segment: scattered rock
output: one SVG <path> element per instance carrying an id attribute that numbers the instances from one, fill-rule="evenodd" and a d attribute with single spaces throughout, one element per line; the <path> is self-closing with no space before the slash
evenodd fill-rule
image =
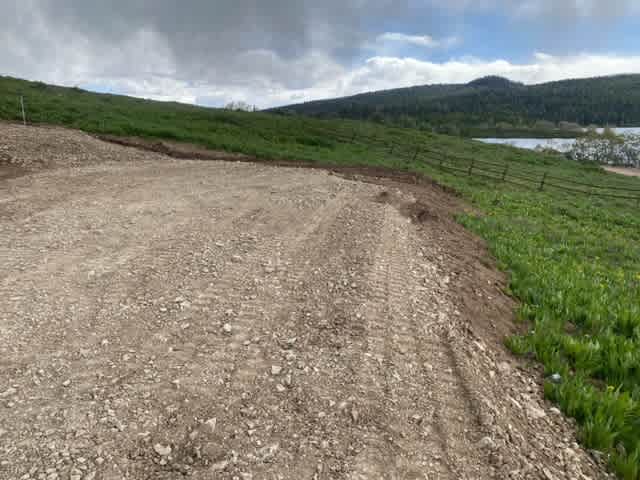
<path id="1" fill-rule="evenodd" d="M 225 323 L 222 328 L 224 334 L 229 335 L 231 335 L 233 330 L 232 326 L 228 323 Z"/>
<path id="2" fill-rule="evenodd" d="M 216 429 L 217 425 L 217 419 L 215 418 L 211 418 L 205 422 L 205 424 L 209 429 L 211 433 L 214 433 Z"/>
<path id="3" fill-rule="evenodd" d="M 351 409 L 350 414 L 351 417 L 353 422 L 356 423 L 357 423 L 359 418 L 359 413 L 358 411 L 355 407 Z"/>
<path id="4" fill-rule="evenodd" d="M 158 443 L 153 446 L 154 450 L 159 456 L 164 457 L 168 456 L 172 453 L 172 448 L 169 446 L 165 446 L 159 443 Z"/>
<path id="5" fill-rule="evenodd" d="M 412 421 L 417 424 L 421 424 L 423 421 L 423 416 L 422 416 L 418 414 L 414 414 L 411 418 Z"/>
<path id="6" fill-rule="evenodd" d="M 558 384 L 562 383 L 562 376 L 556 372 L 549 377 L 549 380 L 551 383 Z"/>
<path id="7" fill-rule="evenodd" d="M 257 451 L 260 460 L 266 463 L 270 462 L 276 455 L 279 449 L 279 444 L 271 444 L 273 445 L 266 446 Z"/>
<path id="8" fill-rule="evenodd" d="M 527 406 L 527 413 L 530 418 L 534 420 L 538 420 L 543 418 L 546 417 L 546 412 L 540 408 L 534 405 L 531 404 Z"/>
<path id="9" fill-rule="evenodd" d="M 5 392 L 0 393 L 0 398 L 5 398 L 13 395 L 17 393 L 17 389 L 12 387 L 11 387 L 4 391 Z"/>
<path id="10" fill-rule="evenodd" d="M 486 436 L 481 439 L 478 443 L 478 445 L 481 449 L 486 450 L 494 450 L 496 447 L 494 440 L 490 437 Z"/>
<path id="11" fill-rule="evenodd" d="M 281 366 L 277 366 L 275 365 L 271 367 L 271 374 L 275 376 L 276 376 L 281 374 L 283 369 Z"/>
<path id="12" fill-rule="evenodd" d="M 214 472 L 220 472 L 226 470 L 229 464 L 230 463 L 226 460 L 222 460 L 213 464 L 210 469 Z"/>
<path id="13" fill-rule="evenodd" d="M 501 362 L 497 365 L 498 371 L 504 375 L 508 374 L 510 373 L 512 369 L 511 365 L 507 362 L 505 361 L 506 362 Z"/>

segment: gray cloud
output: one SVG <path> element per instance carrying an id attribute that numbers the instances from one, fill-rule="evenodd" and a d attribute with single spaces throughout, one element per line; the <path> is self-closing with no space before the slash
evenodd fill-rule
<path id="1" fill-rule="evenodd" d="M 605 4 L 599 0 L 311 0 L 121 0 L 0 0 L 0 73 L 64 84 L 96 86 L 138 96 L 215 104 L 234 99 L 254 102 L 261 106 L 328 95 L 352 93 L 354 88 L 369 89 L 380 83 L 373 75 L 362 74 L 372 70 L 363 63 L 364 56 L 376 56 L 370 45 L 386 33 L 405 33 L 393 27 L 420 19 L 421 32 L 406 32 L 409 38 L 446 39 L 451 32 L 432 32 L 431 14 L 436 9 L 450 11 L 452 17 L 478 11 L 501 11 L 517 22 L 541 18 L 566 20 L 579 17 L 608 18 L 625 15 L 637 10 L 636 1 L 610 0 Z M 401 72 L 395 62 L 385 62 L 386 70 L 375 69 L 385 86 L 393 86 L 394 77 L 401 84 L 409 80 L 428 81 L 415 72 Z M 389 55 L 392 50 L 381 50 L 376 53 Z M 402 68 L 413 68 L 411 63 L 404 63 Z"/>

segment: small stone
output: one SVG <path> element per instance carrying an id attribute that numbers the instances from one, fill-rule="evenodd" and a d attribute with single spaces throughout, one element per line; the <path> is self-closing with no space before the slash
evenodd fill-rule
<path id="1" fill-rule="evenodd" d="M 67 380 L 61 384 L 65 387 L 66 387 L 70 386 L 71 382 L 70 380 Z"/>
<path id="2" fill-rule="evenodd" d="M 529 405 L 527 409 L 528 416 L 532 419 L 537 420 L 542 419 L 542 418 L 546 417 L 546 412 L 540 408 L 537 407 L 533 405 Z"/>
<path id="3" fill-rule="evenodd" d="M 217 425 L 217 418 L 211 418 L 205 422 L 205 424 L 209 429 L 211 433 L 215 432 Z"/>
<path id="4" fill-rule="evenodd" d="M 90 471 L 92 472 L 87 473 L 84 478 L 83 480 L 94 480 L 96 476 L 96 472 L 94 471 Z"/>
<path id="5" fill-rule="evenodd" d="M 549 411 L 553 414 L 561 417 L 562 413 L 558 408 L 555 407 L 551 407 Z"/>
<path id="6" fill-rule="evenodd" d="M 242 257 L 239 255 L 234 255 L 231 257 L 231 261 L 235 263 L 237 263 L 242 262 Z"/>
<path id="7" fill-rule="evenodd" d="M 168 456 L 172 453 L 172 448 L 169 446 L 165 446 L 159 443 L 155 445 L 154 446 L 154 450 L 158 455 L 162 457 Z"/>
<path id="8" fill-rule="evenodd" d="M 266 446 L 262 448 L 258 451 L 258 455 L 263 462 L 268 462 L 275 457 L 279 449 L 279 444 L 274 444 L 272 445 Z"/>
<path id="9" fill-rule="evenodd" d="M 232 327 L 230 324 L 226 323 L 227 324 L 224 324 L 222 329 L 223 331 L 226 335 L 230 335 L 232 332 Z"/>
<path id="10" fill-rule="evenodd" d="M 501 374 L 507 374 L 511 372 L 511 365 L 507 362 L 506 361 L 504 362 L 499 363 L 497 367 Z"/>
<path id="11" fill-rule="evenodd" d="M 278 392 L 279 393 L 284 393 L 286 391 L 286 387 L 280 384 L 279 383 L 276 387 L 276 389 Z"/>
<path id="12" fill-rule="evenodd" d="M 96 464 L 98 465 L 102 465 L 104 462 L 104 458 L 100 457 L 97 457 L 95 461 Z"/>
<path id="13" fill-rule="evenodd" d="M 17 389 L 12 387 L 10 387 L 2 393 L 0 393 L 0 398 L 5 398 L 9 396 L 11 396 L 17 393 Z"/>
<path id="14" fill-rule="evenodd" d="M 481 439 L 478 443 L 478 445 L 481 449 L 486 450 L 494 450 L 496 446 L 495 443 L 491 437 L 486 436 Z"/>
<path id="15" fill-rule="evenodd" d="M 281 366 L 277 366 L 275 365 L 271 367 L 271 374 L 275 376 L 280 375 L 283 369 Z"/>
<path id="16" fill-rule="evenodd" d="M 220 472 L 226 470 L 229 464 L 229 462 L 225 460 L 212 464 L 214 465 L 211 466 L 211 470 L 215 472 Z"/>
<path id="17" fill-rule="evenodd" d="M 353 408 L 351 409 L 350 415 L 354 423 L 357 423 L 359 418 L 359 413 L 357 409 Z"/>
<path id="18" fill-rule="evenodd" d="M 550 381 L 555 384 L 559 384 L 562 383 L 562 377 L 560 374 L 556 373 L 553 373 L 549 378 Z"/>

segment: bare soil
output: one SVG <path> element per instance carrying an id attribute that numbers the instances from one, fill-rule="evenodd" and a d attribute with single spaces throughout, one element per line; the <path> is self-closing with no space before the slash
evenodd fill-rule
<path id="1" fill-rule="evenodd" d="M 5 165 L 0 191 L 0 479 L 92 480 L 149 479 L 552 479 L 605 479 L 604 470 L 577 444 L 573 424 L 543 400 L 538 371 L 509 356 L 501 342 L 512 331 L 514 302 L 503 293 L 505 282 L 480 242 L 454 222 L 452 215 L 464 208 L 459 200 L 423 179 L 366 170 L 330 171 L 274 166 L 248 162 L 177 160 L 166 155 L 107 143 L 72 130 L 0 125 L 0 149 Z"/>
<path id="2" fill-rule="evenodd" d="M 617 173 L 622 175 L 634 177 L 640 177 L 640 169 L 635 168 L 623 167 L 617 167 L 605 166 L 604 169 L 608 171 L 613 173 Z"/>

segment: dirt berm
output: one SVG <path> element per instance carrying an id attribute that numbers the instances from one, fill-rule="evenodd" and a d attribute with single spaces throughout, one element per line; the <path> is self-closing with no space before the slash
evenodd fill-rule
<path id="1" fill-rule="evenodd" d="M 504 294 L 505 279 L 496 271 L 482 244 L 454 222 L 452 215 L 464 207 L 454 196 L 419 178 L 367 170 L 333 171 L 273 166 L 262 163 L 174 159 L 164 154 L 112 144 L 66 129 L 0 125 L 0 308 L 0 479 L 92 480 L 149 479 L 538 479 L 597 479 L 607 475 L 577 443 L 572 424 L 542 398 L 539 373 L 510 356 L 502 345 L 504 336 L 512 331 L 514 302 Z"/>

